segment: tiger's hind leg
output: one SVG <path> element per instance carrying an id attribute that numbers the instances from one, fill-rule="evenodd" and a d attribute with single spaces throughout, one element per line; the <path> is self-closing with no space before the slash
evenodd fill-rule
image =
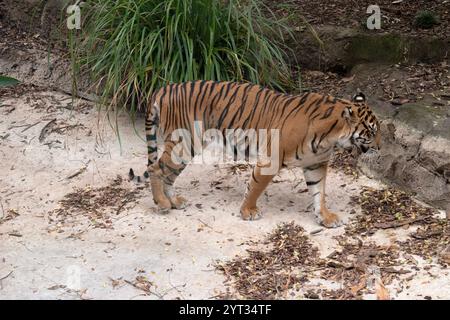
<path id="1" fill-rule="evenodd" d="M 155 203 L 158 207 L 160 213 L 167 213 L 172 207 L 170 200 L 168 198 L 165 193 L 165 188 L 164 183 L 158 170 L 154 170 L 154 171 L 151 175 L 150 173 L 150 178 L 151 190 L 153 195 L 153 199 Z"/>
<path id="2" fill-rule="evenodd" d="M 242 219 L 247 220 L 259 220 L 262 216 L 260 209 L 255 205 L 259 197 L 266 188 L 271 181 L 274 175 L 263 175 L 261 172 L 261 165 L 256 164 L 253 170 L 252 175 L 248 184 L 244 199 L 240 209 Z"/>
<path id="3" fill-rule="evenodd" d="M 342 221 L 339 219 L 338 215 L 328 210 L 325 203 L 325 186 L 328 163 L 326 162 L 303 168 L 304 173 L 307 186 L 310 194 L 312 195 L 314 203 L 314 212 L 318 223 L 328 228 L 334 228 L 342 225 Z"/>
<path id="4" fill-rule="evenodd" d="M 172 158 L 173 141 L 169 141 L 165 143 L 165 150 L 160 159 L 152 165 L 150 177 L 153 196 L 155 202 L 158 206 L 161 213 L 167 213 L 171 208 L 178 209 L 183 209 L 186 205 L 186 199 L 173 193 L 173 185 L 176 179 L 186 166 L 186 163 L 175 163 Z"/>

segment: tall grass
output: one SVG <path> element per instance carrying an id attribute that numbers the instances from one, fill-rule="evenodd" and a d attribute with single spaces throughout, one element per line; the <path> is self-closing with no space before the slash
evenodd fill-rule
<path id="1" fill-rule="evenodd" d="M 258 83 L 282 90 L 291 85 L 290 71 L 285 59 L 283 37 L 290 32 L 283 20 L 277 20 L 268 7 L 259 0 L 86 0 L 82 10 L 83 23 L 81 31 L 75 37 L 72 33 L 70 48 L 76 73 L 88 70 L 98 91 L 105 100 L 107 109 L 118 111 L 125 107 L 133 113 L 137 110 L 143 110 L 154 90 L 168 83 L 200 79 L 247 81 Z"/>

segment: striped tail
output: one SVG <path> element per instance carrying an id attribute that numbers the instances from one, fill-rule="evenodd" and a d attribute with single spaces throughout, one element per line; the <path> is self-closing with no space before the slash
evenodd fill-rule
<path id="1" fill-rule="evenodd" d="M 145 124 L 146 138 L 147 142 L 148 158 L 148 166 L 147 170 L 151 173 L 151 166 L 156 162 L 158 153 L 157 150 L 157 132 L 159 127 L 160 117 L 160 110 L 159 106 L 155 100 L 156 94 L 154 94 L 151 101 L 150 109 L 147 113 Z"/>
<path id="2" fill-rule="evenodd" d="M 159 106 L 156 102 L 156 92 L 152 97 L 150 107 L 146 114 L 145 127 L 145 131 L 147 144 L 148 158 L 147 170 L 145 171 L 143 175 L 145 179 L 148 179 L 152 171 L 153 171 L 152 166 L 157 160 L 158 153 L 157 146 L 157 132 L 159 127 L 160 115 L 160 111 Z M 142 179 L 141 176 L 135 176 L 134 172 L 132 168 L 130 168 L 129 175 L 129 180 L 135 180 L 140 183 Z"/>

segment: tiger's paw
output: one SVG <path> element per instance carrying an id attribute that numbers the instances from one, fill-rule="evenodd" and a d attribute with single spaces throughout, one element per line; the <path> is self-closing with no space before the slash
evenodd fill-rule
<path id="1" fill-rule="evenodd" d="M 167 214 L 170 210 L 172 207 L 172 206 L 171 202 L 167 199 L 161 199 L 163 200 L 155 201 L 155 202 L 157 205 L 158 209 L 158 213 L 161 214 Z"/>
<path id="2" fill-rule="evenodd" d="M 180 196 L 175 196 L 171 198 L 170 197 L 171 207 L 174 209 L 182 209 L 186 208 L 187 204 L 187 200 L 184 197 Z"/>
<path id="3" fill-rule="evenodd" d="M 320 224 L 327 228 L 336 228 L 341 226 L 344 224 L 337 214 L 327 211 L 328 212 L 324 212 L 317 217 L 318 219 L 319 224 Z"/>
<path id="4" fill-rule="evenodd" d="M 241 209 L 240 211 L 242 219 L 248 221 L 252 221 L 261 219 L 262 215 L 261 211 L 257 207 L 251 208 L 245 207 L 241 207 Z"/>

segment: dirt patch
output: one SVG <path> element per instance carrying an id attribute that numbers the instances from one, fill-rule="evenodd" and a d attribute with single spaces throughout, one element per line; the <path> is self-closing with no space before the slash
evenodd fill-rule
<path id="1" fill-rule="evenodd" d="M 418 63 L 413 65 L 397 64 L 381 67 L 371 66 L 358 66 L 352 71 L 355 79 L 349 83 L 350 87 L 358 86 L 370 94 L 372 100 L 376 99 L 382 102 L 388 102 L 387 106 L 391 105 L 393 111 L 397 110 L 400 106 L 410 103 L 424 103 L 423 109 L 428 105 L 433 107 L 440 106 L 449 106 L 448 102 L 450 95 L 450 72 L 449 65 L 447 61 L 434 64 L 430 64 Z"/>
<path id="2" fill-rule="evenodd" d="M 393 294 L 388 290 L 389 286 L 399 292 L 403 290 L 403 286 L 413 279 L 415 271 L 420 270 L 413 255 L 418 256 L 428 261 L 433 260 L 438 261 L 445 267 L 445 263 L 438 259 L 438 255 L 449 243 L 450 235 L 447 220 L 436 218 L 436 210 L 419 204 L 407 193 L 392 188 L 379 190 L 364 187 L 359 196 L 353 197 L 352 206 L 361 206 L 362 214 L 358 215 L 346 226 L 344 234 L 335 237 L 338 248 L 324 258 L 319 258 L 319 251 L 311 241 L 311 236 L 306 235 L 303 229 L 292 222 L 281 225 L 267 236 L 267 240 L 259 243 L 251 243 L 253 249 L 247 249 L 247 256 L 237 257 L 229 262 L 218 264 L 217 269 L 223 272 L 227 277 L 228 284 L 232 286 L 240 298 L 257 299 L 285 298 L 288 294 L 296 296 L 293 290 L 297 290 L 309 282 L 321 279 L 338 284 L 338 289 L 327 288 L 306 290 L 301 293 L 305 299 L 363 299 L 369 295 L 373 295 L 378 299 L 391 299 Z M 376 231 L 390 229 L 395 231 L 420 225 L 418 230 L 410 232 L 406 241 L 398 241 L 388 244 L 377 244 L 373 236 Z M 223 297 L 233 297 L 233 291 L 229 289 Z M 270 250 L 260 249 L 269 246 Z M 424 266 L 427 271 L 431 266 Z"/>
<path id="3" fill-rule="evenodd" d="M 362 214 L 357 217 L 355 221 L 346 227 L 346 235 L 371 235 L 380 229 L 387 229 L 420 224 L 426 224 L 434 221 L 434 216 L 438 213 L 434 208 L 422 206 L 412 199 L 411 195 L 399 190 L 391 188 L 387 189 L 377 190 L 370 188 L 363 188 L 359 196 L 356 198 L 354 203 L 361 206 Z"/>
<path id="4" fill-rule="evenodd" d="M 66 194 L 63 199 L 59 202 L 60 208 L 56 209 L 49 213 L 49 222 L 53 229 L 59 232 L 63 232 L 66 227 L 71 226 L 80 216 L 87 218 L 90 222 L 91 227 L 109 229 L 113 227 L 113 219 L 119 215 L 123 209 L 128 209 L 134 205 L 139 196 L 140 191 L 146 186 L 141 186 L 139 189 L 131 190 L 122 186 L 123 180 L 121 176 L 117 176 L 110 184 L 104 187 L 94 188 L 87 186 L 84 188 L 78 188 L 73 192 Z"/>
<path id="5" fill-rule="evenodd" d="M 280 298 L 290 289 L 296 284 L 307 281 L 307 276 L 299 276 L 293 273 L 293 268 L 304 268 L 317 264 L 314 262 L 318 256 L 318 252 L 317 248 L 313 247 L 305 233 L 303 228 L 291 222 L 280 225 L 260 245 L 272 247 L 270 251 L 247 249 L 248 256 L 244 258 L 237 258 L 229 262 L 219 264 L 215 267 L 226 275 L 228 281 L 232 281 L 235 288 L 241 297 L 247 299 L 256 299 L 260 300 Z M 231 293 L 229 292 L 221 298 L 225 298 Z"/>
<path id="6" fill-rule="evenodd" d="M 344 76 L 337 73 L 308 70 L 303 70 L 301 75 L 302 83 L 302 87 L 303 91 L 325 92 L 328 94 L 343 97 L 350 98 L 358 87 L 372 99 L 377 99 L 382 101 L 389 102 L 394 106 L 402 105 L 409 102 L 414 102 L 422 100 L 426 97 L 434 98 L 437 105 L 446 104 L 450 96 L 450 71 L 448 61 L 444 61 L 439 63 L 431 64 L 418 63 L 413 65 L 399 64 L 369 67 L 370 65 L 355 67 L 350 76 Z"/>
<path id="7" fill-rule="evenodd" d="M 398 243 L 401 245 L 402 249 L 409 253 L 420 256 L 428 260 L 433 259 L 450 245 L 450 228 L 448 220 L 438 219 L 433 219 L 432 222 L 418 228 L 418 230 L 411 234 L 409 240 Z M 450 260 L 439 259 L 439 262 L 445 265 L 449 265 Z"/>
<path id="8" fill-rule="evenodd" d="M 450 32 L 450 5 L 448 1 L 442 0 L 417 0 L 413 1 L 401 0 L 397 1 L 387 0 L 380 0 L 375 3 L 381 8 L 381 30 L 373 30 L 376 32 L 395 32 L 416 35 L 429 35 L 446 38 Z M 347 0 L 325 0 L 321 1 L 319 6 L 316 2 L 309 1 L 293 0 L 288 3 L 288 6 L 273 2 L 271 6 L 276 10 L 283 15 L 288 15 L 292 10 L 296 10 L 306 18 L 308 22 L 314 25 L 331 25 L 357 28 L 367 30 L 366 25 L 366 21 L 370 14 L 366 13 L 368 6 L 375 4 L 370 0 L 349 1 Z M 440 23 L 429 29 L 423 29 L 415 26 L 415 17 L 419 12 L 424 10 L 431 11 L 439 18 Z"/>
<path id="9" fill-rule="evenodd" d="M 0 3 L 0 39 L 8 33 L 8 38 L 12 40 L 20 38 L 20 42 L 30 44 L 39 42 L 47 47 L 55 49 L 58 40 L 64 36 L 64 32 L 67 30 L 64 26 L 65 16 L 64 8 L 67 4 L 67 1 L 59 0 L 28 0 L 24 1 L 4 0 Z M 13 41 L 10 45 L 14 45 Z"/>
<path id="10" fill-rule="evenodd" d="M 302 293 L 303 297 L 311 299 L 362 299 L 364 295 L 372 293 L 376 294 L 378 298 L 389 298 L 389 294 L 385 286 L 390 284 L 395 280 L 400 280 L 398 276 L 412 272 L 403 268 L 407 266 L 399 251 L 398 246 L 381 246 L 371 242 L 364 242 L 343 236 L 338 237 L 339 248 L 325 258 L 319 258 L 318 249 L 312 244 L 310 239 L 301 227 L 291 222 L 279 226 L 272 233 L 267 236 L 267 240 L 260 243 L 252 243 L 253 247 L 270 246 L 272 250 L 256 249 L 248 249 L 246 257 L 237 257 L 229 262 L 218 264 L 217 268 L 227 276 L 227 284 L 237 292 L 238 298 L 255 299 L 266 299 L 285 298 L 290 295 L 295 297 L 297 291 L 306 283 L 319 278 L 332 282 L 339 283 L 339 289 L 333 289 L 307 290 Z M 226 293 L 219 297 L 224 298 L 235 297 L 229 287 Z"/>
<path id="11" fill-rule="evenodd" d="M 391 246 L 381 246 L 371 242 L 365 243 L 361 241 L 353 241 L 345 237 L 339 237 L 338 241 L 341 249 L 330 254 L 327 261 L 323 263 L 327 267 L 320 272 L 320 276 L 325 279 L 335 281 L 341 283 L 341 288 L 336 290 L 324 290 L 320 292 L 323 298 L 330 299 L 362 299 L 365 294 L 375 293 L 379 299 L 389 297 L 383 291 L 384 286 L 391 284 L 394 279 L 395 275 L 409 273 L 410 271 L 402 269 L 397 271 L 396 267 L 404 267 L 407 265 L 400 258 L 400 254 L 397 247 Z"/>
<path id="12" fill-rule="evenodd" d="M 19 98 L 24 95 L 29 93 L 36 92 L 40 92 L 48 90 L 48 88 L 39 87 L 39 86 L 32 84 L 20 83 L 14 86 L 0 87 L 0 96 L 2 99 L 11 98 Z"/>
<path id="13" fill-rule="evenodd" d="M 361 191 L 360 196 L 353 198 L 354 202 L 360 206 L 362 210 L 362 214 L 356 217 L 354 221 L 346 226 L 346 236 L 361 236 L 363 237 L 373 235 L 376 231 L 381 230 L 401 228 L 410 230 L 410 227 L 418 227 L 410 233 L 407 240 L 397 242 L 404 252 L 420 256 L 424 259 L 427 260 L 436 258 L 440 252 L 448 246 L 450 242 L 450 233 L 449 220 L 438 217 L 439 213 L 436 209 L 422 205 L 412 198 L 412 195 L 406 192 L 392 188 L 377 190 L 365 187 Z"/>

